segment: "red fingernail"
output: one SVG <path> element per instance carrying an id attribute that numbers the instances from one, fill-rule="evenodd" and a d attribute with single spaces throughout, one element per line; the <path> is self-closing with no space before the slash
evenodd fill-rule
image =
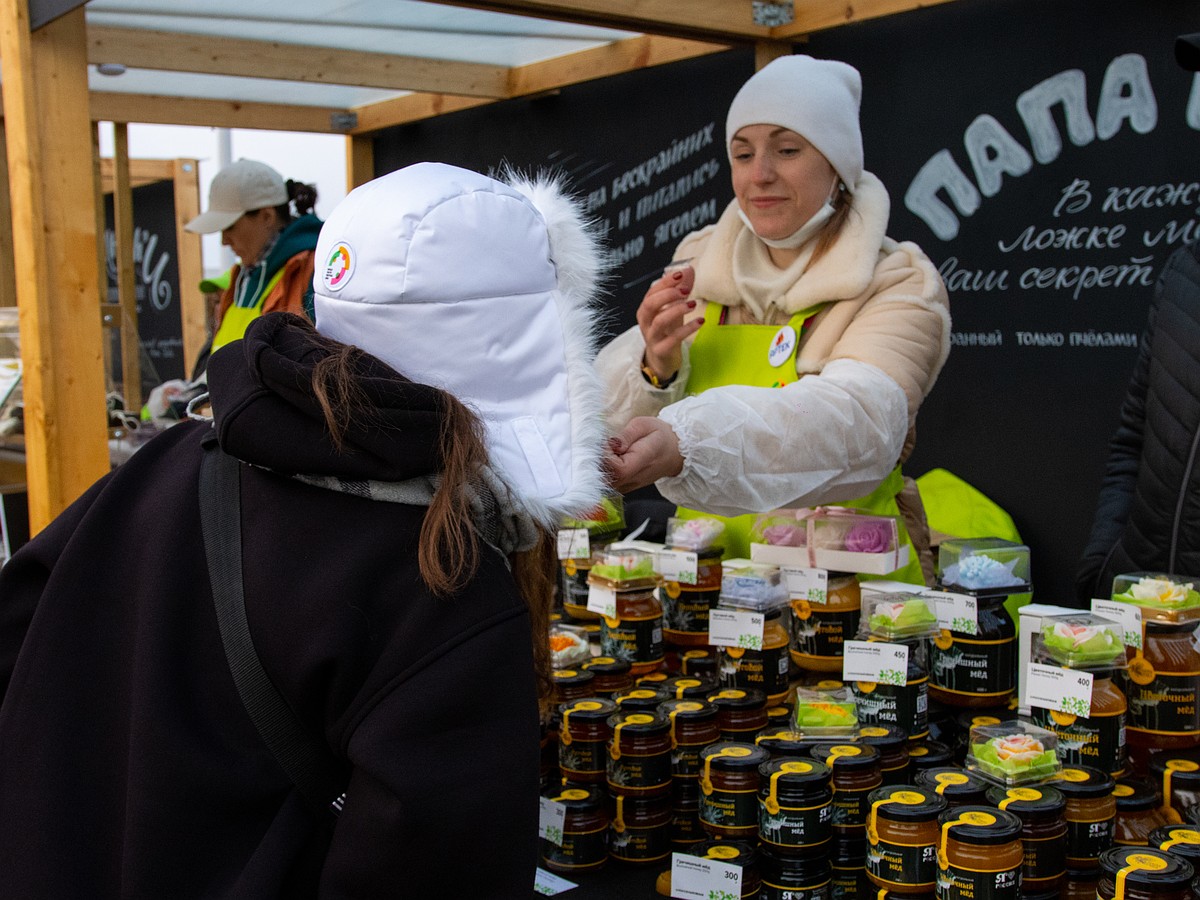
<path id="1" fill-rule="evenodd" d="M 673 280 L 677 280 L 681 279 L 683 274 L 682 271 L 674 271 L 672 275 Z"/>
<path id="2" fill-rule="evenodd" d="M 696 305 L 696 301 L 692 300 L 693 301 L 688 301 L 687 306 L 688 310 L 689 309 L 695 308 Z"/>
<path id="3" fill-rule="evenodd" d="M 687 286 L 684 286 L 679 288 L 681 295 L 687 296 L 690 292 L 691 288 Z"/>

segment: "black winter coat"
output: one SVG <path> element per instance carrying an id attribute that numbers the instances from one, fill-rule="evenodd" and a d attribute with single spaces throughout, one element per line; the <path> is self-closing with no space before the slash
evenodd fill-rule
<path id="1" fill-rule="evenodd" d="M 1157 284 L 1135 369 L 1121 412 L 1121 424 L 1111 442 L 1107 469 L 1077 582 L 1078 598 L 1085 607 L 1092 597 L 1109 598 L 1115 575 L 1140 571 L 1200 577 L 1200 358 L 1200 244 L 1193 243 L 1174 252 L 1167 262 Z"/>
<path id="2" fill-rule="evenodd" d="M 352 428 L 348 453 L 330 447 L 306 379 L 319 352 L 292 316 L 274 313 L 253 323 L 244 338 L 213 355 L 209 373 L 220 444 L 252 465 L 241 466 L 244 583 L 250 629 L 264 667 L 305 726 L 345 762 L 349 775 L 344 813 L 336 820 L 309 811 L 260 738 L 239 699 L 221 646 L 201 541 L 196 484 L 206 424 L 182 423 L 151 441 L 118 470 L 102 479 L 14 557 L 0 576 L 0 896 L 14 898 L 219 898 L 528 897 L 537 855 L 539 730 L 528 613 L 501 555 L 482 545 L 479 572 L 456 597 L 434 598 L 420 581 L 415 552 L 425 509 L 310 487 L 286 475 L 298 471 L 397 481 L 437 471 L 440 414 L 434 390 L 407 381 L 369 357 L 360 380 L 379 415 Z"/>

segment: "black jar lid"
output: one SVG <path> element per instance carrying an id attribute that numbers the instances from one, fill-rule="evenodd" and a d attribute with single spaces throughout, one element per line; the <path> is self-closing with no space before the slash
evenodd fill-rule
<path id="1" fill-rule="evenodd" d="M 700 750 L 700 761 L 715 769 L 728 770 L 755 769 L 770 757 L 766 750 L 753 744 L 730 741 L 721 741 L 708 745 Z"/>
<path id="2" fill-rule="evenodd" d="M 1030 787 L 993 787 L 988 789 L 986 793 L 987 802 L 1001 809 L 1011 811 L 1019 815 L 1047 815 L 1064 812 L 1066 805 L 1066 800 L 1063 794 L 1055 788 L 1047 785 L 1038 785 Z"/>
<path id="3" fill-rule="evenodd" d="M 715 839 L 709 839 L 692 844 L 686 852 L 690 855 L 705 859 L 713 859 L 747 868 L 756 866 L 758 861 L 758 852 L 757 847 L 746 841 Z"/>
<path id="4" fill-rule="evenodd" d="M 826 765 L 813 759 L 772 758 L 759 764 L 758 769 L 765 788 L 772 777 L 778 773 L 777 786 L 782 787 L 806 789 L 827 787 L 832 775 L 831 769 Z"/>
<path id="5" fill-rule="evenodd" d="M 1106 797 L 1112 794 L 1116 781 L 1108 773 L 1092 767 L 1082 766 L 1070 766 L 1061 770 L 1052 780 L 1052 785 L 1069 799 L 1085 799 Z"/>
<path id="6" fill-rule="evenodd" d="M 634 736 L 641 737 L 651 737 L 669 733 L 671 729 L 671 723 L 666 717 L 656 712 L 627 711 L 619 708 L 618 711 L 609 717 L 608 723 L 614 732 L 614 739 L 618 734 L 617 729 L 620 725 L 620 735 L 624 737 Z"/>
<path id="7" fill-rule="evenodd" d="M 913 781 L 917 786 L 927 788 L 960 805 L 986 805 L 986 793 L 991 784 L 978 776 L 952 766 L 940 766 L 918 771 Z"/>
<path id="8" fill-rule="evenodd" d="M 1159 793 L 1153 785 L 1138 779 L 1118 779 L 1112 793 L 1116 800 L 1118 812 L 1142 811 L 1152 809 L 1160 805 L 1161 801 Z"/>
<path id="9" fill-rule="evenodd" d="M 866 768 L 879 765 L 880 761 L 880 755 L 878 750 L 870 745 L 838 743 L 825 743 L 814 746 L 811 752 L 813 758 L 836 769 L 851 769 Z"/>
<path id="10" fill-rule="evenodd" d="M 956 718 L 956 722 L 960 730 L 968 733 L 974 725 L 996 725 L 1017 719 L 1017 715 L 1006 707 L 997 707 L 980 710 L 967 711 L 959 714 Z"/>
<path id="11" fill-rule="evenodd" d="M 1200 751 L 1163 750 L 1153 753 L 1148 760 L 1148 768 L 1155 775 L 1158 782 L 1162 784 L 1165 774 L 1170 771 L 1170 785 L 1195 790 L 1200 784 Z"/>
<path id="12" fill-rule="evenodd" d="M 715 685 L 712 679 L 708 677 L 683 675 L 671 677 L 664 681 L 661 686 L 670 696 L 676 698 L 705 699 L 715 690 Z"/>
<path id="13" fill-rule="evenodd" d="M 770 725 L 760 730 L 755 737 L 755 743 L 769 752 L 773 757 L 802 756 L 809 756 L 812 748 L 818 742 L 812 737 L 796 731 L 787 724 Z"/>
<path id="14" fill-rule="evenodd" d="M 633 664 L 628 660 L 618 659 L 610 657 L 595 657 L 582 664 L 582 668 L 589 670 L 598 675 L 621 675 L 629 673 Z"/>
<path id="15" fill-rule="evenodd" d="M 622 711 L 637 712 L 655 712 L 663 701 L 671 699 L 671 695 L 665 690 L 646 685 L 624 690 L 613 695 L 613 699 Z"/>
<path id="16" fill-rule="evenodd" d="M 554 670 L 551 675 L 553 683 L 556 685 L 575 686 L 589 683 L 595 678 L 595 673 L 581 668 L 569 668 Z"/>
<path id="17" fill-rule="evenodd" d="M 617 710 L 617 705 L 612 701 L 606 698 L 596 697 L 586 697 L 560 704 L 558 711 L 560 716 L 567 713 L 570 721 L 604 721 Z"/>
<path id="18" fill-rule="evenodd" d="M 776 703 L 767 708 L 768 723 L 781 728 L 786 726 L 790 727 L 793 720 L 794 711 L 792 705 L 785 703 Z"/>
<path id="19" fill-rule="evenodd" d="M 917 744 L 909 747 L 910 762 L 916 768 L 923 769 L 946 766 L 952 762 L 952 754 L 949 747 L 945 744 L 934 740 L 924 740 Z"/>
<path id="20" fill-rule="evenodd" d="M 909 786 L 890 785 L 872 790 L 867 798 L 875 816 L 899 821 L 932 821 L 942 812 L 947 809 L 947 800 L 932 790 Z"/>
<path id="21" fill-rule="evenodd" d="M 661 702 L 657 708 L 660 712 L 667 716 L 669 720 L 685 720 L 689 722 L 702 722 L 716 719 L 718 711 L 714 705 L 702 699 L 683 699 L 671 697 Z"/>
<path id="22" fill-rule="evenodd" d="M 1195 866 L 1200 857 L 1200 831 L 1186 825 L 1168 825 L 1158 827 L 1148 834 L 1148 845 L 1175 856 L 1186 859 Z"/>
<path id="23" fill-rule="evenodd" d="M 943 829 L 950 822 L 949 836 L 960 842 L 975 845 L 996 845 L 1009 843 L 1020 838 L 1023 828 L 1022 820 L 1015 814 L 995 807 L 977 806 L 962 806 L 943 811 L 938 818 L 939 827 Z"/>
<path id="24" fill-rule="evenodd" d="M 1149 847 L 1131 846 L 1121 846 L 1103 851 L 1099 858 L 1101 870 L 1106 877 L 1115 879 L 1120 871 L 1125 871 L 1125 885 L 1151 889 L 1186 887 L 1194 877 L 1196 871 L 1188 861 Z"/>
<path id="25" fill-rule="evenodd" d="M 868 725 L 860 728 L 858 734 L 858 741 L 875 747 L 884 752 L 902 750 L 907 754 L 908 737 L 906 732 L 898 726 L 886 725 Z"/>
<path id="26" fill-rule="evenodd" d="M 756 688 L 723 688 L 718 690 L 710 692 L 707 699 L 721 709 L 731 709 L 744 710 L 765 709 L 767 700 L 766 692 Z"/>
<path id="27" fill-rule="evenodd" d="M 714 676 L 717 670 L 718 662 L 716 654 L 712 650 L 692 649 L 684 652 L 680 657 L 680 664 L 683 677 Z"/>
<path id="28" fill-rule="evenodd" d="M 560 787 L 550 791 L 545 795 L 547 799 L 564 805 L 568 810 L 583 811 L 598 809 L 603 805 L 607 793 L 593 786 L 579 783 L 567 782 Z"/>

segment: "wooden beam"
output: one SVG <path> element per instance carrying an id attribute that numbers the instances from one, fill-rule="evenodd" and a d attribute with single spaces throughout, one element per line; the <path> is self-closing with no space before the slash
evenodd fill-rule
<path id="1" fill-rule="evenodd" d="M 174 177 L 176 161 L 169 159 L 128 159 L 130 183 L 133 188 L 161 181 L 170 180 Z M 103 193 L 111 193 L 113 189 L 113 158 L 103 156 L 100 160 L 101 185 Z"/>
<path id="2" fill-rule="evenodd" d="M 200 214 L 200 196 L 197 159 L 177 159 L 172 161 L 175 209 L 176 235 L 184 378 L 190 378 L 192 366 L 209 337 L 208 303 L 198 284 L 203 277 L 202 236 L 185 230 L 183 225 Z"/>
<path id="3" fill-rule="evenodd" d="M 771 38 L 770 28 L 753 24 L 753 0 L 602 0 L 434 0 L 443 4 L 646 33 L 726 43 L 740 43 Z"/>
<path id="4" fill-rule="evenodd" d="M 3 80 L 15 256 L 21 260 L 22 274 L 17 284 L 24 391 L 28 497 L 31 531 L 39 531 L 109 468 L 97 272 L 95 189 L 88 108 L 85 13 L 81 6 L 31 33 L 27 0 L 6 0 L 0 4 L 0 76 Z"/>
<path id="5" fill-rule="evenodd" d="M 371 138 L 364 136 L 353 136 L 346 137 L 346 187 L 348 191 L 374 178 L 374 144 Z"/>
<path id="6" fill-rule="evenodd" d="M 334 125 L 333 116 L 345 114 L 345 110 L 335 108 L 204 99 L 114 92 L 104 93 L 97 92 L 91 95 L 90 107 L 92 119 L 96 121 L 131 122 L 325 133 L 346 133 L 346 128 Z"/>
<path id="7" fill-rule="evenodd" d="M 345 85 L 398 90 L 431 91 L 494 98 L 504 96 L 507 69 L 501 66 L 470 62 L 407 56 L 207 35 L 98 26 L 88 28 L 89 63 L 115 62 L 138 68 Z"/>
<path id="8" fill-rule="evenodd" d="M 0 119 L 0 307 L 13 307 L 17 305 L 13 245 L 12 221 L 7 158 L 4 148 L 5 139 L 4 122 Z"/>
<path id="9" fill-rule="evenodd" d="M 728 49 L 727 45 L 644 35 L 573 54 L 513 69 L 510 74 L 509 91 L 511 98 L 543 93 L 573 84 L 722 51 Z M 359 107 L 353 110 L 359 119 L 352 133 L 364 134 L 390 127 L 482 105 L 487 102 L 438 94 L 411 94 L 403 97 Z"/>
<path id="10" fill-rule="evenodd" d="M 793 53 L 793 46 L 790 42 L 782 41 L 764 41 L 755 44 L 755 71 L 759 70 L 776 59 Z"/>
<path id="11" fill-rule="evenodd" d="M 813 32 L 848 24 L 954 1 L 950 0 L 796 0 L 795 17 L 792 23 L 774 28 L 770 36 L 777 40 L 792 39 Z"/>

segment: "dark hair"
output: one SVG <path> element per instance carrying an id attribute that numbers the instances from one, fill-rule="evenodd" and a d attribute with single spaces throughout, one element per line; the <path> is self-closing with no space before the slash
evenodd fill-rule
<path id="1" fill-rule="evenodd" d="M 290 201 L 275 208 L 280 219 L 285 223 L 289 222 L 296 218 L 310 213 L 314 210 L 317 197 L 317 191 L 315 186 L 288 179 L 285 184 Z"/>
<path id="2" fill-rule="evenodd" d="M 470 505 L 477 473 L 488 462 L 482 424 L 476 414 L 449 393 L 439 392 L 443 423 L 439 439 L 443 466 L 439 483 L 424 520 L 419 538 L 418 561 L 422 579 L 435 596 L 449 596 L 461 588 L 476 572 L 480 558 Z M 334 445 L 341 451 L 349 423 L 371 418 L 375 412 L 354 374 L 365 351 L 321 336 L 307 320 L 303 320 L 326 353 L 313 367 L 312 386 Z M 510 556 L 514 581 L 529 610 L 532 632 L 535 670 L 543 700 L 552 691 L 549 625 L 557 567 L 555 536 L 542 529 L 536 547 Z"/>

